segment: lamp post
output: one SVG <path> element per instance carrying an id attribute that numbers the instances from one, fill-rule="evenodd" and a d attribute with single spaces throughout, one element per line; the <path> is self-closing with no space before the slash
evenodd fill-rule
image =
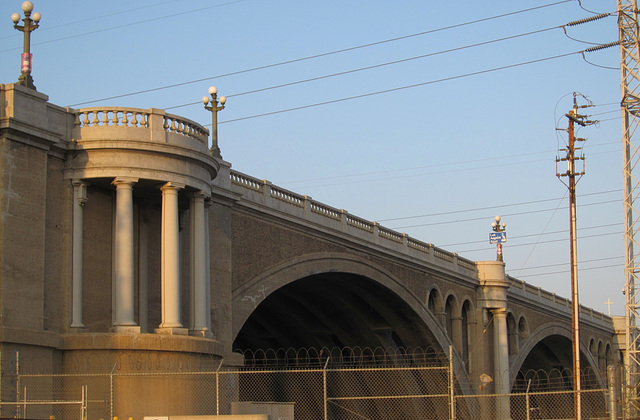
<path id="1" fill-rule="evenodd" d="M 507 241 L 506 234 L 506 222 L 499 223 L 501 222 L 501 217 L 496 215 L 495 220 L 491 225 L 494 234 L 490 236 L 490 242 L 496 243 L 497 253 L 497 261 L 503 261 L 502 247 L 502 243 Z"/>
<path id="2" fill-rule="evenodd" d="M 212 142 L 210 150 L 211 155 L 218 158 L 222 158 L 219 146 L 218 147 L 217 117 L 217 113 L 223 109 L 224 109 L 226 101 L 226 97 L 221 95 L 218 100 L 217 93 L 217 89 L 215 86 L 211 86 L 208 91 L 211 97 L 211 99 L 205 95 L 202 99 L 205 109 L 211 111 L 212 115 L 212 125 L 211 132 Z M 208 105 L 210 101 L 212 105 Z"/>
<path id="3" fill-rule="evenodd" d="M 32 55 L 30 52 L 30 36 L 31 32 L 38 28 L 41 17 L 40 12 L 33 13 L 33 18 L 30 17 L 34 7 L 32 1 L 26 1 L 21 5 L 25 16 L 22 20 L 24 24 L 19 26 L 20 17 L 19 13 L 14 13 L 11 18 L 14 24 L 14 28 L 24 33 L 24 47 L 21 59 L 21 75 L 18 80 L 18 83 L 23 86 L 36 90 L 31 74 L 32 66 Z"/>

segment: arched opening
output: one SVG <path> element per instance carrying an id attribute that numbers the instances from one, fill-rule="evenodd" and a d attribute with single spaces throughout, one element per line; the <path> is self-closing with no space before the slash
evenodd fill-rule
<path id="1" fill-rule="evenodd" d="M 513 386 L 514 392 L 525 391 L 528 386 L 531 391 L 538 390 L 568 390 L 573 389 L 573 356 L 571 340 L 563 335 L 550 335 L 538 342 L 528 353 L 517 374 L 516 380 Z M 599 386 L 597 379 L 593 374 L 593 370 L 589 365 L 586 355 L 581 351 L 581 384 L 584 389 L 594 388 Z"/>
<path id="2" fill-rule="evenodd" d="M 399 296 L 383 286 L 365 277 L 353 274 L 332 272 L 312 275 L 290 283 L 272 293 L 258 305 L 244 324 L 234 341 L 234 349 L 247 350 L 288 348 L 361 347 L 392 349 L 414 347 L 440 347 L 429 327 Z"/>
<path id="3" fill-rule="evenodd" d="M 443 312 L 442 298 L 438 289 L 433 287 L 429 293 L 427 301 L 427 307 L 430 313 L 439 321 L 441 321 L 441 315 Z"/>
<path id="4" fill-rule="evenodd" d="M 601 372 L 605 372 L 606 370 L 606 363 L 604 345 L 602 341 L 598 342 L 597 354 L 598 368 Z"/>
<path id="5" fill-rule="evenodd" d="M 445 305 L 445 328 L 448 336 L 453 342 L 454 336 L 454 327 L 453 323 L 454 317 L 454 298 L 451 294 L 447 298 Z"/>
<path id="6" fill-rule="evenodd" d="M 471 323 L 471 304 L 469 300 L 465 300 L 462 306 L 461 314 L 462 320 L 462 349 L 461 353 L 463 361 L 468 373 L 470 370 L 469 347 L 469 343 L 472 342 L 472 337 L 469 336 L 473 330 L 470 325 Z"/>
<path id="7" fill-rule="evenodd" d="M 605 369 L 608 369 L 609 365 L 610 365 L 613 363 L 611 346 L 610 343 L 608 343 L 606 344 L 605 353 Z"/>
<path id="8" fill-rule="evenodd" d="M 340 272 L 327 272 L 308 276 L 286 284 L 265 297 L 251 313 L 235 338 L 234 347 L 247 355 L 262 354 L 270 358 L 281 358 L 296 351 L 286 349 L 302 349 L 297 355 L 304 353 L 319 362 L 313 367 L 322 369 L 326 362 L 336 368 L 336 359 L 346 356 L 345 349 L 353 354 L 379 355 L 378 349 L 384 349 L 387 354 L 408 352 L 412 349 L 435 349 L 434 353 L 442 354 L 442 332 L 437 339 L 431 328 L 439 328 L 430 315 L 431 327 L 425 322 L 424 313 L 422 317 L 403 299 L 385 286 L 362 275 Z M 398 379 L 390 372 L 376 372 L 375 368 L 369 373 L 332 373 L 327 380 L 327 392 L 331 395 L 429 395 L 447 392 L 447 379 L 441 375 L 434 375 L 425 371 L 401 371 L 402 378 Z M 296 401 L 296 418 L 317 418 L 318 410 L 322 408 L 322 375 L 304 377 L 304 373 L 299 373 L 300 379 L 282 373 L 275 377 L 255 375 L 244 376 L 239 379 L 239 401 Z M 411 400 L 360 400 L 356 398 L 340 404 L 328 406 L 330 417 L 338 417 L 346 407 L 353 412 L 367 413 L 366 418 L 379 418 L 384 413 L 394 412 L 402 418 L 415 418 L 417 412 L 437 413 L 438 418 L 447 415 L 447 407 L 430 398 L 418 398 Z M 369 360 L 362 356 L 359 360 L 360 365 L 376 364 L 376 356 Z M 403 366 L 412 366 L 414 361 L 405 358 Z M 321 395 L 310 402 L 309 395 Z"/>

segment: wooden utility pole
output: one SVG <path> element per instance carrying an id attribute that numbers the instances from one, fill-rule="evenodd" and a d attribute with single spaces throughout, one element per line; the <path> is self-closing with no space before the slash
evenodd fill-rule
<path id="1" fill-rule="evenodd" d="M 576 157 L 576 150 L 581 150 L 581 147 L 576 147 L 576 141 L 584 141 L 585 139 L 575 138 L 575 124 L 585 126 L 593 122 L 586 120 L 586 116 L 578 115 L 577 93 L 573 94 L 573 109 L 565 115 L 568 119 L 568 143 L 565 157 L 556 159 L 556 174 L 562 181 L 562 177 L 568 177 L 567 186 L 569 190 L 570 232 L 571 287 L 572 295 L 572 340 L 573 360 L 574 404 L 575 420 L 581 420 L 581 383 L 580 358 L 579 304 L 577 253 L 577 225 L 576 202 L 576 184 L 580 177 L 585 174 L 584 167 L 584 156 Z M 567 171 L 562 173 L 558 171 L 558 163 L 567 161 Z M 576 170 L 576 161 L 582 161 L 582 170 Z"/>

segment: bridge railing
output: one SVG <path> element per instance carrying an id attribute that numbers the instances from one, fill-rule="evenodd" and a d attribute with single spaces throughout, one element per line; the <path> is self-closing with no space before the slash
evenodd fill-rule
<path id="1" fill-rule="evenodd" d="M 208 144 L 208 130 L 199 124 L 186 118 L 167 113 L 163 110 L 154 108 L 146 109 L 104 106 L 79 109 L 69 111 L 74 117 L 74 123 L 72 137 L 77 141 L 106 140 L 136 140 L 169 143 L 191 148 L 206 153 Z"/>
<path id="2" fill-rule="evenodd" d="M 268 210 L 300 218 L 305 224 L 314 226 L 320 229 L 331 229 L 358 240 L 365 241 L 391 251 L 396 252 L 464 274 L 474 276 L 477 271 L 475 262 L 435 246 L 411 237 L 405 233 L 398 232 L 385 227 L 374 221 L 370 221 L 351 214 L 345 210 L 336 208 L 317 201 L 306 195 L 302 195 L 274 185 L 269 181 L 260 179 L 235 171 L 230 171 L 231 188 L 249 201 L 263 206 Z M 508 276 L 512 284 L 510 294 L 520 295 L 527 300 L 535 300 L 542 304 L 563 312 L 571 313 L 571 300 L 512 277 Z M 610 318 L 602 313 L 581 305 L 580 313 L 598 324 L 610 326 Z"/>
<path id="3" fill-rule="evenodd" d="M 262 180 L 236 171 L 230 171 L 230 178 L 232 189 L 248 200 L 260 204 L 273 211 L 284 213 L 290 216 L 295 216 L 320 229 L 331 229 L 358 240 L 365 241 L 391 251 L 395 251 L 420 260 L 425 260 L 431 263 L 468 275 L 474 275 L 478 272 L 475 263 L 456 254 L 437 247 L 430 243 L 423 242 L 411 237 L 405 233 L 398 232 L 385 227 L 374 221 L 370 221 L 351 214 L 343 209 L 338 209 L 317 201 L 308 196 L 299 194 L 277 186 L 266 180 Z"/>
<path id="4" fill-rule="evenodd" d="M 572 308 L 572 304 L 570 299 L 556 294 L 525 282 L 511 276 L 507 276 L 512 284 L 509 294 L 514 295 L 520 295 L 530 300 L 536 301 L 543 305 L 549 306 L 560 312 L 570 313 Z M 586 316 L 596 323 L 600 323 L 604 326 L 610 327 L 611 319 L 603 313 L 596 311 L 592 308 L 580 305 L 580 312 L 581 316 Z"/>

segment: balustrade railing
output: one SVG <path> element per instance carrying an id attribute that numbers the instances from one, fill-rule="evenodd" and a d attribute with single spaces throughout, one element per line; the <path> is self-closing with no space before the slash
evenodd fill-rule
<path id="1" fill-rule="evenodd" d="M 159 128 L 169 133 L 173 133 L 198 140 L 206 144 L 208 140 L 208 130 L 199 124 L 185 118 L 172 114 L 168 114 L 161 110 L 151 109 L 146 110 L 134 108 L 114 107 L 91 107 L 72 111 L 75 116 L 74 128 L 105 127 L 138 128 L 149 129 L 153 130 Z M 154 120 L 161 122 L 160 125 L 154 124 Z"/>
<path id="2" fill-rule="evenodd" d="M 552 292 L 548 291 L 515 278 L 511 276 L 507 276 L 513 286 L 512 286 L 511 290 L 526 296 L 531 299 L 535 299 L 539 302 L 548 304 L 560 308 L 564 308 L 568 313 L 571 309 L 571 300 L 568 298 L 560 296 Z M 606 315 L 591 308 L 581 305 L 580 306 L 580 314 L 604 322 Z"/>
<path id="3" fill-rule="evenodd" d="M 402 249 L 406 252 L 413 252 L 428 258 L 433 258 L 441 264 L 451 264 L 471 274 L 477 270 L 474 262 L 461 257 L 455 254 L 417 240 L 407 235 L 382 226 L 375 222 L 369 221 L 350 214 L 344 210 L 335 208 L 316 201 L 307 196 L 297 194 L 282 188 L 273 185 L 269 182 L 235 171 L 230 171 L 230 180 L 232 185 L 238 188 L 240 193 L 258 193 L 253 196 L 265 205 L 276 205 L 273 201 L 290 206 L 291 213 L 315 222 L 325 220 L 326 226 L 333 226 L 346 234 L 350 234 L 359 238 L 365 238 L 379 246 L 397 250 Z"/>
<path id="4" fill-rule="evenodd" d="M 117 108 L 98 107 L 94 108 L 87 108 L 74 111 L 75 117 L 75 127 L 117 126 L 126 127 L 142 127 L 147 128 L 149 124 L 149 111 L 145 110 L 130 108 Z"/>

